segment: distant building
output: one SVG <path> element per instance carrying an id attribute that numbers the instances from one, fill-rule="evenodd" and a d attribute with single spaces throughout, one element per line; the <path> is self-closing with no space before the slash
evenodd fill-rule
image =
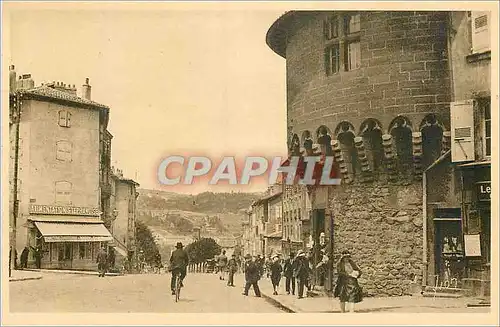
<path id="1" fill-rule="evenodd" d="M 135 233 L 137 213 L 137 199 L 139 195 L 137 191 L 138 183 L 131 179 L 125 178 L 121 170 L 118 170 L 112 174 L 113 186 L 111 209 L 113 217 L 111 224 L 111 229 L 114 240 L 110 245 L 119 253 L 117 264 L 121 261 L 128 258 L 134 265 L 136 258 L 136 242 Z"/>

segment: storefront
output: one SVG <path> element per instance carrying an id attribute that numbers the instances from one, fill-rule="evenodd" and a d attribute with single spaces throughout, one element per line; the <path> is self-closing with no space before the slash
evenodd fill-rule
<path id="1" fill-rule="evenodd" d="M 462 174 L 463 187 L 462 191 L 463 201 L 462 209 L 464 213 L 464 252 L 466 260 L 464 282 L 468 289 L 472 289 L 476 295 L 488 295 L 490 290 L 491 264 L 491 166 L 490 162 L 476 162 L 459 166 Z"/>
<path id="2" fill-rule="evenodd" d="M 102 246 L 113 240 L 112 236 L 98 216 L 70 215 L 64 213 L 75 212 L 66 207 L 57 207 L 51 206 L 51 215 L 47 214 L 40 214 L 41 212 L 45 213 L 46 210 L 42 206 L 32 207 L 28 223 L 28 247 L 31 249 L 28 264 L 31 267 L 46 269 L 59 269 L 92 270 L 96 269 L 97 265 L 96 261 L 99 250 Z M 81 213 L 92 213 L 94 212 L 81 211 Z"/>

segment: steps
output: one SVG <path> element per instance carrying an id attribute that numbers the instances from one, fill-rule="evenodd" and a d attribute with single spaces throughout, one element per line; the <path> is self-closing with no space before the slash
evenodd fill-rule
<path id="1" fill-rule="evenodd" d="M 468 293 L 468 289 L 456 288 L 446 287 L 442 287 L 426 286 L 423 292 L 422 291 L 422 296 L 427 297 L 453 298 L 460 298 L 464 296 L 464 295 Z"/>

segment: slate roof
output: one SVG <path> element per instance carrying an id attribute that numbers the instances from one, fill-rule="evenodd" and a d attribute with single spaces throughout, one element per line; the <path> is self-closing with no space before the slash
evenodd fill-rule
<path id="1" fill-rule="evenodd" d="M 26 97 L 33 98 L 38 98 L 49 101 L 53 100 L 60 101 L 82 106 L 88 106 L 96 108 L 105 109 L 109 109 L 109 107 L 105 105 L 98 103 L 94 101 L 85 99 L 73 94 L 55 89 L 44 85 L 30 89 L 25 90 L 21 90 L 18 92 Z"/>

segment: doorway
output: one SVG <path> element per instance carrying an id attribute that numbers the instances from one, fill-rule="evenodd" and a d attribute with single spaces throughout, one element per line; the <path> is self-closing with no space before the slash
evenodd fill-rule
<path id="1" fill-rule="evenodd" d="M 465 266 L 464 252 L 462 234 L 462 226 L 460 218 L 435 218 L 434 222 L 435 257 L 435 269 L 436 273 L 434 282 L 435 286 L 451 288 L 458 288 L 464 272 Z"/>
<path id="2" fill-rule="evenodd" d="M 58 265 L 59 269 L 70 269 L 72 268 L 73 256 L 73 245 L 74 244 L 65 242 L 63 243 L 59 243 L 58 246 Z"/>

